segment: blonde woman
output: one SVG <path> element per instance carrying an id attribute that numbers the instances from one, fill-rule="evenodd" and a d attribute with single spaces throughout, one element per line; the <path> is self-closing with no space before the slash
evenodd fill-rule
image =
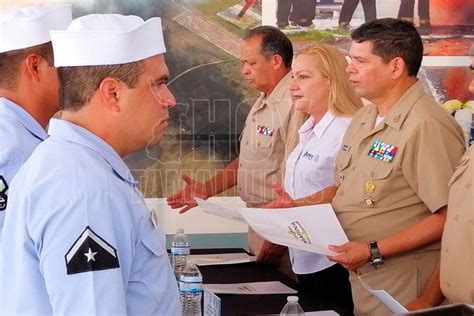
<path id="1" fill-rule="evenodd" d="M 290 87 L 295 109 L 310 116 L 299 130 L 299 143 L 288 157 L 286 164 L 285 181 L 285 191 L 279 185 L 273 185 L 279 198 L 266 206 L 274 208 L 299 206 L 308 204 L 327 203 L 331 201 L 335 191 L 331 188 L 333 184 L 333 173 L 336 155 L 341 146 L 343 137 L 352 117 L 361 106 L 361 102 L 351 87 L 345 72 L 347 65 L 346 59 L 335 47 L 324 44 L 318 44 L 302 49 L 294 61 L 292 70 L 293 81 Z M 305 292 L 309 293 L 320 302 L 322 301 L 334 308 L 340 308 L 342 313 L 351 313 L 353 309 L 350 284 L 348 279 L 349 273 L 343 267 L 328 260 L 326 256 L 294 249 L 290 249 L 292 268 Z"/>

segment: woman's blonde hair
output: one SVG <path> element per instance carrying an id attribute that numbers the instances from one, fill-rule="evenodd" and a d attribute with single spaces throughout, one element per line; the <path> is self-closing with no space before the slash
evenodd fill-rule
<path id="1" fill-rule="evenodd" d="M 329 94 L 328 107 L 334 115 L 352 117 L 362 105 L 361 99 L 355 93 L 351 86 L 345 70 L 348 64 L 347 61 L 341 52 L 333 46 L 326 44 L 315 44 L 301 50 L 297 55 L 307 55 L 317 57 L 318 68 L 324 76 L 328 78 L 330 83 Z M 301 125 L 309 118 L 308 114 L 297 111 L 293 115 L 288 128 L 289 131 L 298 130 Z M 298 133 L 292 133 L 286 143 L 285 149 L 287 158 L 299 141 L 299 137 Z"/>
<path id="2" fill-rule="evenodd" d="M 296 56 L 303 55 L 314 56 L 317 60 L 318 68 L 321 72 L 329 81 L 329 94 L 328 107 L 333 114 L 343 116 L 353 116 L 362 105 L 361 99 L 356 94 L 354 90 L 351 86 L 345 70 L 348 65 L 346 58 L 344 56 L 338 49 L 331 45 L 325 44 L 315 44 L 301 50 Z"/>

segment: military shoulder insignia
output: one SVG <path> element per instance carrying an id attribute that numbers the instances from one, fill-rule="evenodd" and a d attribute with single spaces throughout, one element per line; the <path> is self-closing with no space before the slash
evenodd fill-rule
<path id="1" fill-rule="evenodd" d="M 0 175 L 0 211 L 4 211 L 6 209 L 7 205 L 8 195 L 7 197 L 6 191 L 8 190 L 8 186 L 4 177 Z"/>
<path id="2" fill-rule="evenodd" d="M 262 125 L 258 125 L 257 128 L 257 133 L 268 136 L 273 136 L 273 134 L 274 130 L 269 128 Z"/>
<path id="3" fill-rule="evenodd" d="M 379 140 L 376 140 L 372 145 L 368 153 L 368 155 L 384 162 L 389 163 L 392 161 L 398 149 L 397 147 L 383 142 Z"/>
<path id="4" fill-rule="evenodd" d="M 120 267 L 116 250 L 102 238 L 94 232 L 93 232 L 88 225 L 70 249 L 65 256 L 67 272 L 67 275 L 85 272 L 118 268 Z"/>

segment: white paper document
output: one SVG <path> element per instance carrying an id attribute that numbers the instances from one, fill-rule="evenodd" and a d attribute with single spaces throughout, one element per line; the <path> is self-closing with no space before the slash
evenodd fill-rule
<path id="1" fill-rule="evenodd" d="M 336 255 L 328 249 L 328 245 L 340 245 L 348 242 L 347 237 L 342 228 L 330 204 L 315 205 L 292 208 L 271 209 L 253 208 L 235 208 L 231 209 L 224 206 L 214 204 L 211 202 L 196 199 L 199 206 L 208 212 L 217 216 L 244 220 L 262 237 L 274 243 L 324 255 Z"/>
<path id="2" fill-rule="evenodd" d="M 246 253 L 225 253 L 221 254 L 216 254 L 194 255 L 189 255 L 190 258 L 196 265 L 200 266 L 215 265 L 236 264 L 252 262 L 256 260 L 256 256 L 250 256 Z"/>
<path id="3" fill-rule="evenodd" d="M 368 291 L 374 296 L 383 304 L 394 314 L 403 314 L 408 312 L 408 310 L 384 290 L 374 290 L 369 287 L 362 279 L 359 275 L 359 280 L 367 291 Z"/>
<path id="4" fill-rule="evenodd" d="M 251 295 L 274 294 L 294 294 L 298 292 L 278 281 L 270 281 L 268 282 L 256 282 L 246 283 L 224 284 L 204 284 L 203 286 L 209 290 L 216 294 L 228 294 Z"/>
<path id="5" fill-rule="evenodd" d="M 240 222 L 244 223 L 246 222 L 241 213 L 239 208 L 232 208 L 224 206 L 205 200 L 198 198 L 194 198 L 203 211 L 210 214 L 221 217 Z"/>

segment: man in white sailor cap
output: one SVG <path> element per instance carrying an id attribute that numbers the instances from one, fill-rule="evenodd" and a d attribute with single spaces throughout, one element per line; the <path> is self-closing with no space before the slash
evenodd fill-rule
<path id="1" fill-rule="evenodd" d="M 2 299 L 0 313 L 6 315 L 179 315 L 181 311 L 178 288 L 167 256 L 164 234 L 153 224 L 137 184 L 121 157 L 159 141 L 168 124 L 168 109 L 175 105 L 175 99 L 166 84 L 169 74 L 164 59 L 165 50 L 160 17 L 144 21 L 136 16 L 108 15 L 89 15 L 75 19 L 66 31 L 52 31 L 51 35 L 61 88 L 62 120 L 51 119 L 48 139 L 40 144 L 12 182 L 10 198 L 5 221 L 0 286 Z"/>
<path id="2" fill-rule="evenodd" d="M 57 72 L 53 65 L 53 53 L 49 30 L 54 29 L 65 29 L 72 20 L 71 5 L 56 5 L 54 6 L 36 6 L 11 10 L 0 15 L 0 160 L 0 234 L 3 226 L 5 212 L 8 202 L 9 186 L 12 179 L 40 142 L 46 139 L 47 135 L 44 129 L 53 115 L 57 112 L 59 103 Z"/>

